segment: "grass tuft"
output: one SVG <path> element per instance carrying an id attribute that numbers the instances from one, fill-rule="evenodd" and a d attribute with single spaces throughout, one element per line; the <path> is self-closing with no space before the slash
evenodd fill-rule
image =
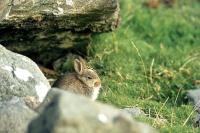
<path id="1" fill-rule="evenodd" d="M 193 89 L 200 83 L 195 81 L 200 81 L 200 74 L 199 70 L 200 66 L 200 27 L 200 16 L 198 12 L 200 7 L 200 3 L 196 0 L 184 1 L 177 1 L 173 7 L 168 7 L 161 5 L 157 8 L 149 8 L 143 5 L 144 0 L 124 0 L 120 2 L 121 8 L 121 25 L 117 30 L 111 33 L 106 33 L 99 35 L 94 35 L 92 42 L 88 48 L 88 57 L 92 66 L 96 69 L 100 76 L 102 81 L 102 90 L 100 94 L 99 100 L 115 105 L 121 108 L 129 106 L 138 106 L 148 115 L 135 118 L 141 121 L 146 122 L 153 126 L 163 133 L 168 132 L 178 133 L 181 132 L 196 133 L 199 131 L 193 125 L 194 111 L 192 107 L 185 98 L 186 90 Z"/>

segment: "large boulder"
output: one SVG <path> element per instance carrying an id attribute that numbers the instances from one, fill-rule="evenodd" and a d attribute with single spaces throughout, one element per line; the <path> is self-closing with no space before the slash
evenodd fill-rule
<path id="1" fill-rule="evenodd" d="M 156 131 L 152 128 L 143 123 L 137 122 L 134 120 L 127 114 L 114 107 L 100 103 L 92 101 L 86 97 L 73 94 L 69 92 L 52 88 L 47 96 L 46 104 L 44 104 L 45 108 L 43 108 L 41 114 L 35 119 L 31 122 L 28 129 L 28 133 L 42 133 L 46 132 L 57 133 L 156 133 Z"/>
<path id="2" fill-rule="evenodd" d="M 50 88 L 50 86 L 47 80 L 44 76 L 42 72 L 41 72 L 36 64 L 28 58 L 22 55 L 17 54 L 10 51 L 0 45 L 0 97 L 0 101 L 5 101 L 9 100 L 14 96 L 24 98 L 25 102 L 32 107 L 36 107 L 37 102 L 38 104 L 42 102 L 47 93 Z"/>
<path id="3" fill-rule="evenodd" d="M 23 99 L 15 97 L 14 96 L 11 100 L 2 102 L 0 100 L 0 133 L 25 133 L 27 129 L 27 127 L 29 123 L 37 114 L 26 106 L 23 100 Z"/>
<path id="4" fill-rule="evenodd" d="M 118 24 L 119 7 L 118 0 L 58 0 L 7 0 L 1 1 L 0 20 L 0 29 L 6 27 L 10 27 L 21 28 L 25 29 L 29 28 L 34 29 L 32 28 L 45 29 L 49 28 L 56 29 L 63 29 L 77 31 L 82 31 L 89 30 L 95 32 L 109 31 L 115 29 Z"/>
<path id="5" fill-rule="evenodd" d="M 95 32 L 105 32 L 114 30 L 118 26 L 119 16 L 119 5 L 118 0 L 0 0 L 0 44 L 4 45 L 10 50 L 20 53 L 29 57 L 35 61 L 42 63 L 44 65 L 52 65 L 52 63 L 65 55 L 70 52 L 85 54 L 87 45 L 91 42 L 91 34 Z"/>

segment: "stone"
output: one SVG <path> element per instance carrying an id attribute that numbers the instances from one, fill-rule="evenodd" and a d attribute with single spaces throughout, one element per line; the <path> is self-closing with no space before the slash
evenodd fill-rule
<path id="1" fill-rule="evenodd" d="M 11 27 L 19 29 L 61 29 L 77 31 L 83 31 L 87 30 L 95 32 L 109 31 L 114 29 L 118 26 L 119 16 L 119 5 L 118 0 L 60 0 L 58 1 L 52 0 L 6 0 L 5 1 L 1 1 L 2 7 L 0 11 L 1 20 L 0 24 L 0 28 Z"/>
<path id="2" fill-rule="evenodd" d="M 190 90 L 187 92 L 187 96 L 193 103 L 196 108 L 196 109 L 200 114 L 200 88 L 198 89 Z"/>
<path id="3" fill-rule="evenodd" d="M 55 89 L 57 88 L 52 88 L 46 98 L 50 97 L 47 103 L 40 106 L 44 106 L 39 116 L 31 122 L 28 128 L 28 133 L 42 133 L 46 132 L 57 133 L 156 133 L 156 130 L 145 124 L 136 121 L 131 118 L 131 116 L 119 110 L 114 107 L 97 102 L 95 102 L 83 96 L 77 95 L 66 91 Z"/>
<path id="4" fill-rule="evenodd" d="M 9 0 L 0 0 L 0 22 L 7 17 L 8 17 L 8 15 L 9 11 L 10 11 Z"/>
<path id="5" fill-rule="evenodd" d="M 141 116 L 141 115 L 145 115 L 144 111 L 143 111 L 138 107 L 126 107 L 128 108 L 124 108 L 120 110 L 126 113 L 128 113 L 134 117 Z"/>
<path id="6" fill-rule="evenodd" d="M 196 113 L 194 120 L 194 126 L 196 127 L 200 127 L 200 113 Z"/>
<path id="7" fill-rule="evenodd" d="M 194 108 L 196 112 L 196 115 L 194 121 L 195 126 L 199 127 L 200 125 L 200 88 L 198 88 L 194 90 L 189 90 L 187 93 L 187 97 L 192 101 Z"/>
<path id="8" fill-rule="evenodd" d="M 63 90 L 62 90 L 58 88 L 51 88 L 49 92 L 47 94 L 44 100 L 36 110 L 36 112 L 41 113 L 42 113 L 47 105 L 50 104 L 50 103 L 53 99 L 54 97 L 61 94 L 62 92 L 63 94 Z"/>
<path id="9" fill-rule="evenodd" d="M 15 97 L 14 97 L 10 99 L 12 100 L 2 102 L 1 100 L 0 103 L 0 132 L 3 133 L 25 133 L 27 129 L 27 127 L 30 121 L 37 116 L 37 113 L 36 113 L 27 107 L 24 102 L 23 99 Z"/>
<path id="10" fill-rule="evenodd" d="M 53 62 L 63 56 L 70 51 L 77 51 L 74 53 L 80 53 L 85 55 L 87 46 L 91 41 L 91 34 L 98 32 L 107 32 L 116 29 L 119 23 L 119 5 L 118 0 L 0 0 L 0 44 L 6 46 L 9 50 L 17 52 L 27 56 L 34 60 L 34 61 L 39 62 L 43 65 L 48 66 L 53 66 Z"/>
<path id="11" fill-rule="evenodd" d="M 0 97 L 0 101 L 5 101 L 10 100 L 13 96 L 20 97 L 24 98 L 25 102 L 31 104 L 30 107 L 32 107 L 37 106 L 33 104 L 36 104 L 41 103 L 49 90 L 51 88 L 48 81 L 38 67 L 33 61 L 28 58 L 24 56 L 10 51 L 0 45 Z"/>

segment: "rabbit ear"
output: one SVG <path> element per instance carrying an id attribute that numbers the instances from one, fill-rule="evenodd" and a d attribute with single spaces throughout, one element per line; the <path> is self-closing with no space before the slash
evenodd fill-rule
<path id="1" fill-rule="evenodd" d="M 77 59 L 75 59 L 74 62 L 74 68 L 77 73 L 81 75 L 83 72 L 83 65 L 81 61 Z"/>
<path id="2" fill-rule="evenodd" d="M 87 68 L 86 62 L 83 58 L 79 56 L 79 60 L 82 64 L 83 68 Z"/>

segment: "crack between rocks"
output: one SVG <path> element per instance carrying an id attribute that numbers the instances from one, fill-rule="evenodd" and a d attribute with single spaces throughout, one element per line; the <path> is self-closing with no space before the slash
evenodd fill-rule
<path id="1" fill-rule="evenodd" d="M 16 77 L 14 72 L 16 69 L 16 65 L 15 67 L 14 63 L 11 64 L 12 69 L 11 74 L 12 72 L 12 77 L 16 79 Z"/>

